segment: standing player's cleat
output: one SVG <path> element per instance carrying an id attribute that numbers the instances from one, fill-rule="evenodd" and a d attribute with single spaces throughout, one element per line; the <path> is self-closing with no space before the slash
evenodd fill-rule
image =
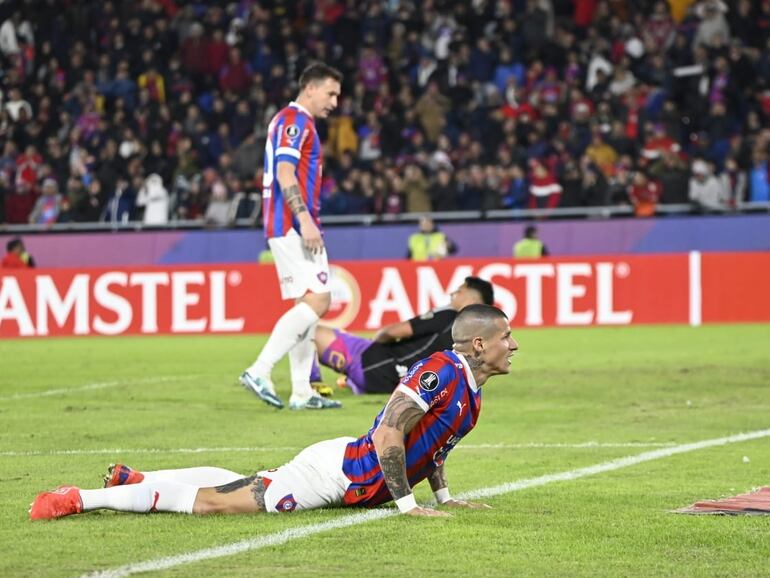
<path id="1" fill-rule="evenodd" d="M 316 382 L 311 382 L 311 386 L 317 393 L 323 397 L 327 398 L 332 397 L 334 392 L 332 387 L 320 381 Z"/>
<path id="2" fill-rule="evenodd" d="M 261 377 L 254 378 L 247 372 L 243 372 L 239 379 L 241 384 L 270 406 L 280 409 L 284 407 L 283 401 L 276 395 L 272 382 L 268 379 Z"/>
<path id="3" fill-rule="evenodd" d="M 290 398 L 289 406 L 291 410 L 313 409 L 315 410 L 341 408 L 342 404 L 341 402 L 324 398 L 319 395 L 314 395 L 306 399 L 299 399 L 294 396 Z"/>
<path id="4" fill-rule="evenodd" d="M 111 464 L 108 468 L 107 474 L 103 478 L 105 488 L 123 485 L 137 484 L 143 481 L 144 475 L 140 472 L 122 464 Z"/>
<path id="5" fill-rule="evenodd" d="M 83 507 L 79 488 L 72 486 L 62 486 L 51 492 L 44 492 L 39 494 L 31 505 L 29 512 L 30 520 L 54 519 L 74 514 L 78 514 L 82 512 Z"/>

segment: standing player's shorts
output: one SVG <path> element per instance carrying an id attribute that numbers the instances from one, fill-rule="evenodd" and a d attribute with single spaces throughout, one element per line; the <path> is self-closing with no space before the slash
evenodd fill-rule
<path id="1" fill-rule="evenodd" d="M 265 508 L 268 513 L 290 512 L 296 510 L 315 509 L 330 506 L 338 506 L 344 504 L 344 494 L 351 482 L 343 473 L 342 466 L 347 445 L 357 438 L 342 437 L 317 443 L 306 448 L 287 464 L 275 469 L 257 472 L 263 479 L 266 488 L 265 495 Z"/>
<path id="2" fill-rule="evenodd" d="M 326 250 L 313 254 L 304 247 L 302 238 L 293 228 L 287 235 L 268 239 L 268 244 L 273 255 L 280 285 L 282 299 L 294 299 L 302 297 L 309 291 L 313 293 L 330 293 L 329 279 L 330 281 L 329 268 Z"/>
<path id="3" fill-rule="evenodd" d="M 371 340 L 353 335 L 341 330 L 334 329 L 335 339 L 323 353 L 320 357 L 321 363 L 347 376 L 348 384 L 356 394 L 361 394 L 366 392 L 364 371 L 362 362 L 363 352 L 373 344 Z"/>

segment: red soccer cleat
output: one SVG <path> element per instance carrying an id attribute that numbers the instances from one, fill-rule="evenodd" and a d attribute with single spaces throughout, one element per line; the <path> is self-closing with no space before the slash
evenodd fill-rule
<path id="1" fill-rule="evenodd" d="M 104 478 L 104 487 L 107 488 L 115 486 L 135 484 L 142 482 L 145 476 L 140 472 L 122 464 L 111 464 L 108 469 L 108 471 Z"/>
<path id="2" fill-rule="evenodd" d="M 56 491 L 40 493 L 32 504 L 29 513 L 31 520 L 54 519 L 74 514 L 81 513 L 83 508 L 79 488 L 72 486 L 61 486 Z"/>

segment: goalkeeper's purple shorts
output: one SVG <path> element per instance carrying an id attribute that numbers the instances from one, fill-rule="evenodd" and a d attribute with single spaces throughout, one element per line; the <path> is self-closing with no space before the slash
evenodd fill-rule
<path id="1" fill-rule="evenodd" d="M 335 339 L 320 357 L 321 363 L 347 376 L 348 384 L 356 395 L 366 393 L 362 359 L 364 351 L 374 343 L 368 339 L 356 336 L 341 330 L 334 329 Z"/>

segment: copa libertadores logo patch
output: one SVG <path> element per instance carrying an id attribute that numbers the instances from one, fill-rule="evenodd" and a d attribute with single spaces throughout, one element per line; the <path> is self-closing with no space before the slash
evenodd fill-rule
<path id="1" fill-rule="evenodd" d="M 295 139 L 300 134 L 300 130 L 298 126 L 296 124 L 292 124 L 288 126 L 287 126 L 285 130 L 288 137 L 292 139 Z"/>
<path id="2" fill-rule="evenodd" d="M 439 383 L 439 379 L 436 373 L 431 371 L 426 371 L 421 374 L 418 379 L 421 389 L 422 389 L 428 392 L 435 390 Z"/>

